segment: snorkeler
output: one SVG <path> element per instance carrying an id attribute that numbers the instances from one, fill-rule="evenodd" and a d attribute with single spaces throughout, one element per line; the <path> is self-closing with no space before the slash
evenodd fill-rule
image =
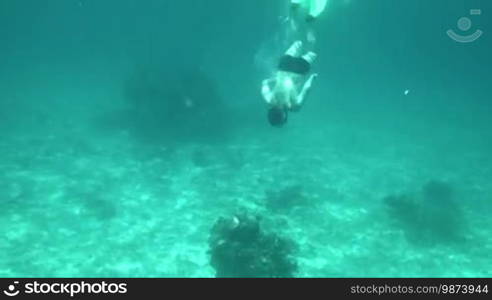
<path id="1" fill-rule="evenodd" d="M 321 14 L 325 10 L 329 0 L 290 0 L 290 23 L 291 27 L 294 32 L 305 31 L 307 35 L 307 40 L 312 43 L 316 42 L 316 38 L 312 26 L 314 22 Z"/>
<path id="2" fill-rule="evenodd" d="M 281 58 L 278 65 L 278 69 L 273 78 L 264 80 L 262 84 L 262 95 L 269 107 L 268 114 L 268 119 L 270 124 L 275 127 L 281 127 L 287 123 L 289 111 L 298 112 L 303 105 L 314 80 L 319 74 L 311 74 L 307 80 L 303 83 L 305 77 L 309 74 L 311 67 L 317 56 L 314 52 L 308 52 L 301 56 L 303 45 L 301 41 L 296 41 L 286 52 Z"/>

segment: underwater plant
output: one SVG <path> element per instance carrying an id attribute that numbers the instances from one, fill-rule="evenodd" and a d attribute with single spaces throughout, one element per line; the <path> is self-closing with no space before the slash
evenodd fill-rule
<path id="1" fill-rule="evenodd" d="M 432 180 L 425 184 L 420 192 L 415 195 L 393 195 L 385 197 L 383 200 L 387 212 L 396 227 L 403 230 L 408 241 L 414 244 L 424 246 L 430 246 L 437 243 L 444 244 L 463 242 L 466 229 L 466 224 L 462 209 L 455 200 L 453 189 L 449 184 L 439 181 Z"/>
<path id="2" fill-rule="evenodd" d="M 453 191 L 450 185 L 443 182 L 433 180 L 428 182 L 423 186 L 422 191 L 425 202 L 429 205 L 442 207 L 443 206 L 449 207 L 450 206 L 457 206 L 453 195 Z"/>
<path id="3" fill-rule="evenodd" d="M 432 230 L 437 239 L 444 242 L 459 241 L 463 240 L 467 229 L 467 225 L 464 217 L 464 213 L 463 209 L 456 200 L 455 193 L 450 185 L 446 183 L 438 181 L 430 181 L 422 187 L 423 207 L 425 209 L 427 218 L 427 224 Z"/>
<path id="4" fill-rule="evenodd" d="M 263 230 L 260 225 L 260 218 L 246 213 L 241 213 L 228 218 L 221 217 L 217 220 L 212 228 L 209 240 L 209 253 L 211 257 L 211 264 L 216 272 L 216 277 L 225 278 L 249 278 L 256 277 L 271 278 L 294 277 L 298 268 L 297 264 L 293 257 L 295 246 L 294 242 L 288 239 L 280 237 L 275 233 L 268 233 Z"/>

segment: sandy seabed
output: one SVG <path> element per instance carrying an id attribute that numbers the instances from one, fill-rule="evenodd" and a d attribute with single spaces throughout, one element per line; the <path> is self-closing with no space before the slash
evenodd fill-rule
<path id="1" fill-rule="evenodd" d="M 403 231 L 390 225 L 391 219 L 384 211 L 381 199 L 389 194 L 413 190 L 437 176 L 458 184 L 459 194 L 467 195 L 469 203 L 485 195 L 491 195 L 491 184 L 485 180 L 492 172 L 479 154 L 470 153 L 466 164 L 456 164 L 452 170 L 436 168 L 428 162 L 433 159 L 422 145 L 401 144 L 378 151 L 358 151 L 355 140 L 340 141 L 339 145 L 320 148 L 312 146 L 290 147 L 260 138 L 222 144 L 189 144 L 177 146 L 144 145 L 123 132 L 109 139 L 72 134 L 33 136 L 11 136 L 0 140 L 0 188 L 0 277 L 44 276 L 59 277 L 214 277 L 214 271 L 209 263 L 208 239 L 212 225 L 219 216 L 227 216 L 243 208 L 263 216 L 262 227 L 290 238 L 298 244 L 296 255 L 300 277 L 347 277 L 492 276 L 490 228 L 492 224 L 486 212 L 481 213 L 471 205 L 465 205 L 463 210 L 470 225 L 466 244 L 420 247 L 412 244 L 406 239 Z M 286 189 L 296 186 L 304 201 L 283 209 L 272 209 L 267 202 L 268 191 Z M 372 138 L 370 133 L 360 133 L 359 141 Z M 317 132 L 329 138 L 332 132 Z"/>

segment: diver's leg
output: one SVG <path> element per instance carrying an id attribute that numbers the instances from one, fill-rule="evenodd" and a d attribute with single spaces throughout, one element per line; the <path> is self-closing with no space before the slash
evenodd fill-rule
<path id="1" fill-rule="evenodd" d="M 307 61 L 311 66 L 316 59 L 317 57 L 317 54 L 313 52 L 309 52 L 307 53 L 301 57 L 306 61 Z"/>
<path id="2" fill-rule="evenodd" d="M 308 94 L 311 89 L 313 81 L 318 77 L 318 74 L 312 74 L 306 82 L 305 82 L 301 91 L 297 97 L 295 106 L 296 106 L 300 109 L 303 105 L 304 104 Z"/>
<path id="3" fill-rule="evenodd" d="M 291 45 L 291 46 L 285 53 L 285 55 L 295 57 L 299 57 L 300 55 L 303 44 L 301 40 L 300 42 L 299 40 L 295 42 Z"/>

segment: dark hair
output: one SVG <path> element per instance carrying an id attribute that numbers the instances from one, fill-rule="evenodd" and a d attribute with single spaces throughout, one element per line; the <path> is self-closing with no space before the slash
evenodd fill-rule
<path id="1" fill-rule="evenodd" d="M 268 114 L 268 120 L 270 124 L 271 125 L 275 127 L 280 127 L 284 126 L 287 122 L 288 118 L 288 114 L 287 110 L 281 107 L 273 107 L 269 109 Z"/>

